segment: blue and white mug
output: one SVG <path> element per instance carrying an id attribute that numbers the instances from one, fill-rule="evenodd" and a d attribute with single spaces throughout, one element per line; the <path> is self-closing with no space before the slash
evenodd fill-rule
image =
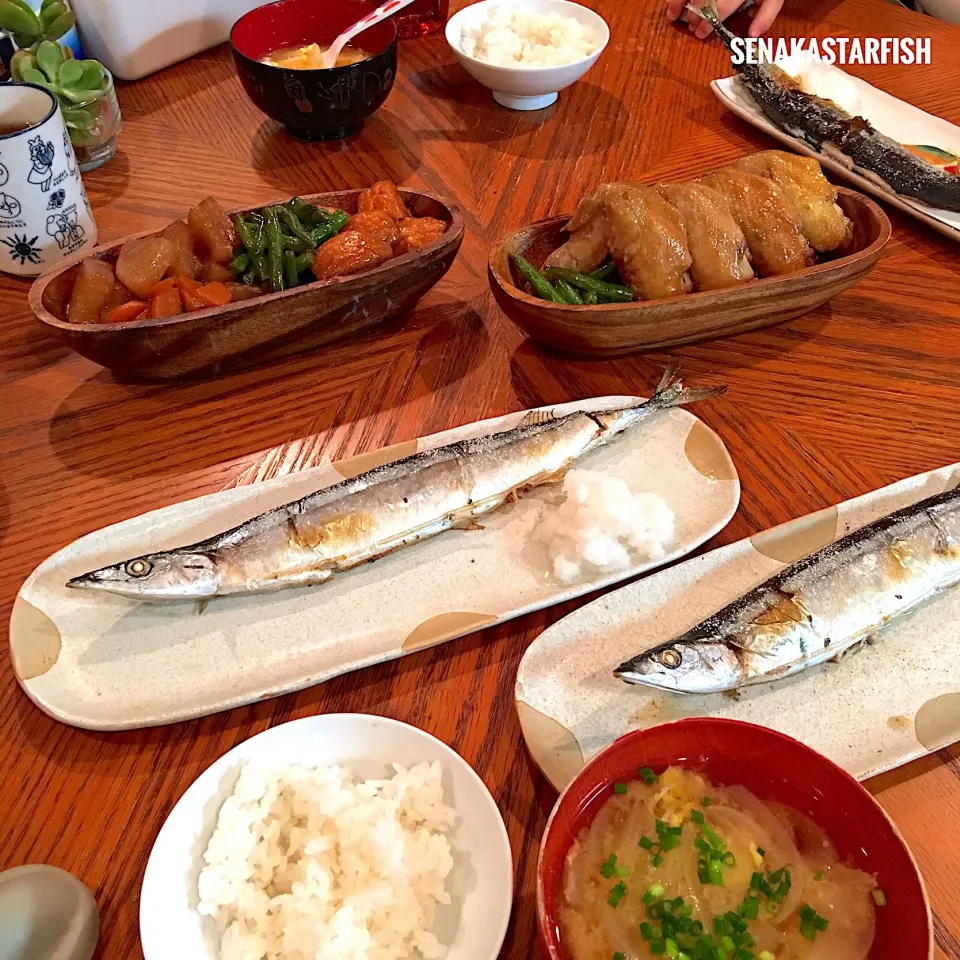
<path id="1" fill-rule="evenodd" d="M 60 261 L 96 244 L 97 229 L 81 178 L 73 148 L 56 97 L 41 86 L 18 83 L 0 84 L 0 271 L 28 277 L 36 276 Z"/>

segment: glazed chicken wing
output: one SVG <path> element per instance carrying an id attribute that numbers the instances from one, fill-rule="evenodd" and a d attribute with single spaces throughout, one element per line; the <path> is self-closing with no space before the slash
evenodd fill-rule
<path id="1" fill-rule="evenodd" d="M 800 224 L 801 231 L 814 249 L 820 252 L 832 251 L 844 245 L 851 237 L 852 225 L 837 203 L 837 190 L 826 178 L 816 160 L 777 150 L 768 150 L 736 160 L 735 168 L 770 179 L 780 188 L 792 206 Z"/>
<path id="2" fill-rule="evenodd" d="M 544 267 L 557 266 L 582 272 L 591 271 L 600 265 L 608 254 L 607 241 L 607 218 L 597 209 L 580 227 L 571 230 L 569 223 L 567 228 L 571 233 L 570 239 L 548 256 Z"/>
<path id="3" fill-rule="evenodd" d="M 688 246 L 692 259 L 691 274 L 696 290 L 711 290 L 727 288 L 746 282 L 754 277 L 745 236 L 731 214 L 729 203 L 717 192 L 704 185 L 696 183 L 666 183 L 658 185 L 657 190 L 680 214 L 686 233 Z"/>
<path id="4" fill-rule="evenodd" d="M 715 190 L 728 199 L 733 217 L 743 232 L 751 253 L 755 272 L 762 277 L 784 274 L 805 268 L 813 263 L 812 250 L 801 232 L 799 222 L 787 198 L 772 180 L 727 166 L 696 181 Z"/>
<path id="5" fill-rule="evenodd" d="M 358 196 L 358 213 L 376 210 L 382 211 L 395 220 L 411 215 L 403 201 L 396 186 L 391 181 L 378 181 Z"/>
<path id="6" fill-rule="evenodd" d="M 691 285 L 688 271 L 691 261 L 686 242 L 686 235 L 679 213 L 651 187 L 630 183 L 602 183 L 580 206 L 567 226 L 575 238 L 587 236 L 582 232 L 591 226 L 604 236 L 606 248 L 616 260 L 621 276 L 640 298 L 649 300 L 672 296 L 688 291 Z M 602 253 L 593 266 L 603 259 Z"/>
<path id="7" fill-rule="evenodd" d="M 378 236 L 357 230 L 345 230 L 323 243 L 317 251 L 312 270 L 318 281 L 339 276 L 344 276 L 372 268 L 389 259 L 394 254 L 391 245 Z"/>

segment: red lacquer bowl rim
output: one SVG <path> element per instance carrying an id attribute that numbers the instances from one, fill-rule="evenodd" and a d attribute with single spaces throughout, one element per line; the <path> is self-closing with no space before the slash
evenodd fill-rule
<path id="1" fill-rule="evenodd" d="M 926 929 L 927 953 L 922 957 L 903 957 L 902 960 L 934 960 L 933 924 L 929 898 L 923 878 L 913 854 L 896 825 L 884 809 L 862 784 L 831 760 L 794 738 L 765 726 L 725 718 L 691 717 L 630 732 L 622 736 L 591 758 L 562 791 L 546 823 L 538 854 L 536 891 L 538 938 L 549 960 L 571 960 L 562 946 L 558 934 L 558 917 L 547 913 L 545 897 L 546 854 L 561 810 L 564 814 L 571 803 L 578 803 L 571 819 L 575 823 L 582 810 L 595 802 L 598 794 L 615 782 L 598 773 L 611 755 L 629 750 L 653 731 L 662 731 L 666 728 L 683 731 L 689 738 L 700 737 L 698 731 L 721 730 L 739 730 L 749 736 L 792 751 L 825 765 L 858 794 L 865 807 L 871 807 L 880 815 L 903 854 L 923 903 L 923 919 Z M 562 861 L 572 845 L 574 836 L 568 836 L 562 846 Z M 577 802 L 570 798 L 582 792 L 583 796 Z"/>
<path id="2" fill-rule="evenodd" d="M 255 21 L 266 14 L 269 9 L 287 6 L 291 9 L 304 4 L 316 4 L 317 0 L 273 0 L 250 10 L 236 20 L 230 31 L 228 42 L 233 52 L 247 63 L 270 70 L 291 72 L 291 68 L 266 63 L 253 57 L 240 48 L 234 39 L 238 29 L 249 21 Z M 398 44 L 399 31 L 395 19 L 389 18 L 374 25 L 370 29 L 375 30 L 392 28 L 392 37 L 376 51 L 370 54 L 369 60 L 377 58 L 388 52 Z M 328 76 L 335 71 L 347 70 L 360 65 L 368 61 L 360 61 L 360 63 L 337 67 L 294 71 L 306 78 Z M 372 11 L 378 5 L 368 0 L 351 0 L 368 7 Z"/>

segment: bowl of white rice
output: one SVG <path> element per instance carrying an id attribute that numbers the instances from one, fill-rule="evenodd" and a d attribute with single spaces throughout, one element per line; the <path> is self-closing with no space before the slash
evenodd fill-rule
<path id="1" fill-rule="evenodd" d="M 457 59 L 470 75 L 492 91 L 495 101 L 509 108 L 523 110 L 541 109 L 556 101 L 558 93 L 581 78 L 597 60 L 609 40 L 609 29 L 603 18 L 593 11 L 569 0 L 483 0 L 463 8 L 447 21 L 446 38 Z"/>
<path id="2" fill-rule="evenodd" d="M 385 718 L 355 714 L 331 714 L 305 718 L 275 727 L 239 745 L 209 767 L 188 789 L 161 828 L 148 862 L 141 893 L 140 926 L 144 960 L 425 960 L 470 956 L 471 960 L 496 960 L 511 912 L 513 873 L 509 840 L 496 803 L 474 770 L 451 748 L 415 727 Z"/>

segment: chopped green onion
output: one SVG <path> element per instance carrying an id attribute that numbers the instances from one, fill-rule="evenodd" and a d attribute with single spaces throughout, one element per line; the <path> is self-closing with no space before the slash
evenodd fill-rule
<path id="1" fill-rule="evenodd" d="M 645 905 L 650 905 L 661 897 L 665 891 L 665 888 L 662 883 L 654 882 L 647 890 L 644 894 L 642 900 Z"/>
<path id="2" fill-rule="evenodd" d="M 765 906 L 766 912 L 772 915 L 777 913 L 779 909 L 779 904 L 770 900 Z"/>
<path id="3" fill-rule="evenodd" d="M 639 776 L 649 785 L 651 785 L 658 780 L 658 776 L 654 773 L 650 767 L 644 767 L 639 770 Z"/>
<path id="4" fill-rule="evenodd" d="M 736 865 L 736 856 L 730 851 L 726 851 L 721 858 L 723 864 L 728 867 L 732 867 Z"/>
<path id="5" fill-rule="evenodd" d="M 627 785 L 624 783 L 616 783 L 614 786 L 614 793 L 618 795 L 623 795 L 627 793 Z"/>
<path id="6" fill-rule="evenodd" d="M 696 823 L 702 827 L 705 823 L 705 818 L 703 813 L 698 810 L 694 810 L 691 814 L 691 819 Z"/>
<path id="7" fill-rule="evenodd" d="M 650 923 L 643 921 L 640 925 L 641 938 L 645 942 L 647 942 L 654 938 L 653 927 Z"/>
<path id="8" fill-rule="evenodd" d="M 625 866 L 617 866 L 615 872 L 618 877 L 625 877 L 629 875 L 629 867 Z"/>
<path id="9" fill-rule="evenodd" d="M 653 849 L 654 845 L 653 841 L 648 837 L 644 834 L 639 841 L 639 846 L 644 849 L 650 851 Z"/>
<path id="10" fill-rule="evenodd" d="M 775 955 L 769 951 L 763 949 L 757 956 L 756 960 L 776 960 Z"/>
<path id="11" fill-rule="evenodd" d="M 649 946 L 651 954 L 655 956 L 663 955 L 665 952 L 665 941 L 661 938 L 651 940 Z"/>
<path id="12" fill-rule="evenodd" d="M 708 873 L 710 884 L 718 886 L 724 886 L 724 881 L 722 871 L 722 864 L 720 861 L 711 859 L 708 863 Z"/>
<path id="13" fill-rule="evenodd" d="M 626 960 L 624 952 L 617 951 L 613 953 L 613 960 Z"/>
<path id="14" fill-rule="evenodd" d="M 664 861 L 663 854 L 657 853 L 652 859 L 651 863 L 654 868 L 659 868 Z"/>
<path id="15" fill-rule="evenodd" d="M 606 862 L 601 866 L 600 871 L 603 877 L 607 879 L 611 878 L 615 872 L 617 859 L 616 854 L 612 853 Z"/>
<path id="16" fill-rule="evenodd" d="M 714 800 L 708 796 L 705 796 L 700 803 L 704 807 L 708 807 L 714 803 Z"/>
<path id="17" fill-rule="evenodd" d="M 726 935 L 721 938 L 721 944 L 728 952 L 732 952 L 736 949 L 736 945 L 733 940 L 729 935 Z"/>
<path id="18" fill-rule="evenodd" d="M 752 896 L 747 896 L 738 908 L 739 912 L 744 918 L 752 920 L 757 919 L 759 914 L 759 898 Z"/>
<path id="19" fill-rule="evenodd" d="M 671 960 L 677 960 L 680 950 L 675 940 L 671 938 L 666 938 L 665 943 L 665 953 L 667 957 L 671 958 Z"/>
<path id="20" fill-rule="evenodd" d="M 753 872 L 751 876 L 750 887 L 752 889 L 760 890 L 760 886 L 763 881 L 763 877 L 761 873 L 757 872 Z"/>
<path id="21" fill-rule="evenodd" d="M 616 884 L 612 889 L 608 898 L 608 904 L 613 907 L 617 907 L 619 903 L 623 898 L 627 891 L 626 885 L 621 881 Z"/>
<path id="22" fill-rule="evenodd" d="M 884 892 L 881 888 L 876 888 L 871 892 L 876 905 L 881 907 L 887 905 L 887 900 Z"/>
<path id="23" fill-rule="evenodd" d="M 758 847 L 757 850 L 758 855 L 762 857 L 765 855 L 765 850 L 762 848 Z"/>
<path id="24" fill-rule="evenodd" d="M 825 931 L 829 925 L 829 921 L 820 915 L 811 907 L 807 904 L 803 904 L 800 911 L 800 931 L 802 935 L 811 941 L 815 939 L 817 933 Z"/>
<path id="25" fill-rule="evenodd" d="M 815 873 L 814 877 L 814 881 L 819 882 L 824 879 L 824 870 L 820 870 Z"/>

